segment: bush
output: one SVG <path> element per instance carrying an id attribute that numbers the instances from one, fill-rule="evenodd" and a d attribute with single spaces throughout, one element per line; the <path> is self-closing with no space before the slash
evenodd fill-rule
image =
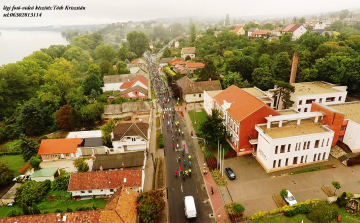
<path id="1" fill-rule="evenodd" d="M 262 212 L 260 211 L 254 214 L 254 215 L 250 217 L 250 220 L 258 220 L 263 218 L 267 216 L 265 215 L 269 214 L 266 212 Z"/>
<path id="2" fill-rule="evenodd" d="M 56 209 L 54 213 L 61 213 L 64 212 L 60 209 Z"/>
<path id="3" fill-rule="evenodd" d="M 317 204 L 309 214 L 307 214 L 307 218 L 312 221 L 318 223 L 328 223 L 330 222 L 337 217 L 338 213 L 337 211 L 325 202 L 321 202 Z"/>
<path id="4" fill-rule="evenodd" d="M 61 190 L 66 191 L 68 187 L 70 175 L 61 175 L 55 179 L 52 184 L 52 190 L 56 190 L 60 191 Z"/>
<path id="5" fill-rule="evenodd" d="M 73 212 L 73 210 L 71 208 L 67 207 L 66 212 Z"/>
<path id="6" fill-rule="evenodd" d="M 233 209 L 235 213 L 235 214 L 239 214 L 244 212 L 245 210 L 245 208 L 239 203 L 235 202 L 233 205 Z"/>
<path id="7" fill-rule="evenodd" d="M 39 203 L 49 191 L 51 186 L 51 181 L 47 180 L 43 182 L 29 181 L 27 181 L 21 186 L 16 189 L 15 198 L 16 201 L 21 204 L 26 204 L 24 205 L 30 206 L 34 203 Z"/>
<path id="8" fill-rule="evenodd" d="M 294 210 L 289 210 L 284 212 L 284 214 L 286 217 L 290 217 L 296 215 L 298 213 L 297 209 L 292 209 Z"/>
<path id="9" fill-rule="evenodd" d="M 164 143 L 163 134 L 161 134 L 163 133 L 159 134 L 159 146 L 160 148 L 164 148 Z"/>
<path id="10" fill-rule="evenodd" d="M 353 197 L 353 193 L 349 192 L 346 192 L 346 197 L 348 198 L 352 198 Z"/>
<path id="11" fill-rule="evenodd" d="M 224 186 L 228 185 L 227 184 L 227 182 L 225 178 L 220 176 L 222 175 L 221 174 L 219 170 L 213 170 L 212 173 L 213 178 L 217 185 Z"/>
<path id="12" fill-rule="evenodd" d="M 296 207 L 297 212 L 302 214 L 306 214 L 311 212 L 312 208 L 310 204 L 302 204 L 304 205 L 300 205 Z"/>
<path id="13" fill-rule="evenodd" d="M 45 135 L 40 137 L 39 137 L 37 141 L 38 143 L 39 145 L 43 139 L 47 139 L 49 138 Z"/>
<path id="14" fill-rule="evenodd" d="M 15 209 L 14 209 L 10 211 L 9 211 L 7 215 L 7 217 L 13 217 L 20 216 L 23 214 L 21 212 Z"/>
<path id="15" fill-rule="evenodd" d="M 29 162 L 32 168 L 34 168 L 36 170 L 40 168 L 40 164 L 42 161 L 34 156 L 30 158 Z"/>
<path id="16" fill-rule="evenodd" d="M 346 192 L 344 192 L 338 197 L 336 202 L 339 207 L 344 207 L 346 206 L 346 202 L 345 198 L 346 196 Z"/>
<path id="17" fill-rule="evenodd" d="M 88 165 L 82 158 L 77 158 L 79 159 L 75 159 L 73 162 L 73 165 L 76 167 L 78 172 L 87 172 L 89 170 L 89 166 Z"/>

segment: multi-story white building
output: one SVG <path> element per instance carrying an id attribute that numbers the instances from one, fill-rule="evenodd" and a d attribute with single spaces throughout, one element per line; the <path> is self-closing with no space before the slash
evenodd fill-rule
<path id="1" fill-rule="evenodd" d="M 295 87 L 295 91 L 291 95 L 291 100 L 295 102 L 292 107 L 300 112 L 310 112 L 311 110 L 312 102 L 315 102 L 326 105 L 332 105 L 337 104 L 344 103 L 347 95 L 346 86 L 340 86 L 325 82 L 320 81 L 316 82 L 311 82 L 293 83 L 290 84 Z M 279 104 L 277 107 L 278 109 L 282 109 L 282 102 L 279 98 L 275 98 L 275 108 L 278 102 Z M 273 90 L 269 90 L 270 94 Z"/>
<path id="2" fill-rule="evenodd" d="M 335 133 L 318 120 L 326 114 L 322 112 L 310 112 L 308 113 L 302 113 L 286 115 L 272 116 L 266 117 L 267 123 L 265 124 L 258 124 L 254 127 L 258 133 L 258 141 L 256 158 L 265 170 L 267 172 L 271 172 L 310 164 L 327 160 L 329 155 L 332 141 Z"/>
<path id="3" fill-rule="evenodd" d="M 123 122 L 116 125 L 113 131 L 112 136 L 112 141 L 113 149 L 108 149 L 110 153 L 121 153 L 135 151 L 146 151 L 147 148 L 149 148 L 149 142 L 148 137 L 150 134 L 149 124 L 141 122 L 134 123 L 128 122 Z"/>

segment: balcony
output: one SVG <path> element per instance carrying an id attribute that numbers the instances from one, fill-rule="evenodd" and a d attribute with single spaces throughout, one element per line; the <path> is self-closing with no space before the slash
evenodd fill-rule
<path id="1" fill-rule="evenodd" d="M 144 144 L 145 146 L 146 142 L 147 141 L 126 141 L 122 142 L 123 147 L 125 145 L 140 145 Z"/>

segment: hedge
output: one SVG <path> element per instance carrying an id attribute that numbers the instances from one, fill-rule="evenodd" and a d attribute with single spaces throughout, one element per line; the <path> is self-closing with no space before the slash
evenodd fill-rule
<path id="1" fill-rule="evenodd" d="M 177 74 L 175 72 L 170 69 L 170 67 L 165 67 L 164 70 L 167 75 L 171 76 L 175 76 Z"/>

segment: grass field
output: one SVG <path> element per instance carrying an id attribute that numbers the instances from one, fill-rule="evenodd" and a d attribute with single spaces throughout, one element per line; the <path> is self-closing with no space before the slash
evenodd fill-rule
<path id="1" fill-rule="evenodd" d="M 192 110 L 188 112 L 193 125 L 194 129 L 196 133 L 199 133 L 199 130 L 201 123 L 205 121 L 207 116 L 206 112 L 202 109 L 201 112 L 196 112 L 196 125 L 195 123 L 195 119 L 194 115 L 195 111 L 193 110 Z"/>
<path id="2" fill-rule="evenodd" d="M 10 167 L 15 172 L 15 176 L 19 176 L 20 175 L 18 171 L 25 163 L 25 162 L 21 156 L 22 155 L 8 155 L 0 157 L 0 162 L 7 163 Z"/>
<path id="3" fill-rule="evenodd" d="M 8 142 L 5 144 L 1 146 L 2 151 L 8 151 L 10 152 L 15 151 L 19 151 L 19 144 L 20 140 L 18 139 L 19 140 L 15 140 Z"/>

